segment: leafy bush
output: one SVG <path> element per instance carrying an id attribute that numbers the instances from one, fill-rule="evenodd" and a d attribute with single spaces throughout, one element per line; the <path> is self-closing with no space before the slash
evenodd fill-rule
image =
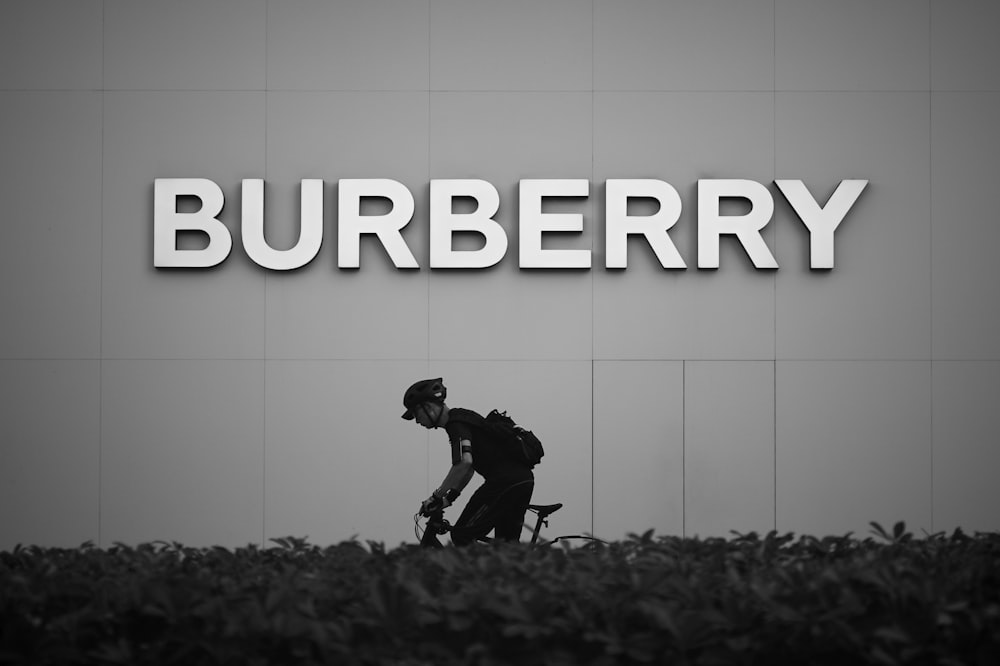
<path id="1" fill-rule="evenodd" d="M 492 664 L 983 664 L 1000 664 L 1000 534 L 911 536 L 899 523 L 890 533 L 875 524 L 875 538 L 746 534 L 729 539 L 655 538 L 651 532 L 620 542 L 575 548 L 514 545 L 430 551 L 408 546 L 387 550 L 381 544 L 349 542 L 322 548 L 297 538 L 275 539 L 276 548 L 191 548 L 164 542 L 99 549 L 87 543 L 77 549 L 22 547 L 0 554 L 0 663 L 61 664 Z"/>

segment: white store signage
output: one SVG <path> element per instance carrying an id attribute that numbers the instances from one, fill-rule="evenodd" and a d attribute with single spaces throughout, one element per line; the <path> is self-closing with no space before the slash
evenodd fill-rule
<path id="1" fill-rule="evenodd" d="M 233 247 L 232 234 L 218 218 L 225 204 L 222 189 L 209 179 L 165 178 L 154 182 L 153 257 L 156 268 L 209 268 L 225 262 Z M 429 213 L 429 268 L 488 268 L 500 262 L 509 248 L 506 232 L 494 218 L 501 204 L 498 190 L 489 181 L 474 179 L 431 179 Z M 627 268 L 627 237 L 642 235 L 665 270 L 688 268 L 668 234 L 680 217 L 683 203 L 676 189 L 667 182 L 654 179 L 610 179 L 605 182 L 605 268 Z M 697 182 L 697 268 L 718 269 L 720 237 L 733 235 L 758 269 L 775 269 L 779 266 L 760 233 L 773 216 L 774 202 L 769 189 L 757 181 L 738 179 L 702 179 Z M 374 234 L 398 269 L 420 268 L 401 232 L 412 220 L 415 206 L 412 194 L 405 185 L 390 179 L 342 179 L 338 181 L 337 267 L 360 268 L 360 236 Z M 542 239 L 546 232 L 577 233 L 584 231 L 583 214 L 542 212 L 545 197 L 589 197 L 591 183 L 585 179 L 526 179 L 519 181 L 518 254 L 520 268 L 565 269 L 591 269 L 591 250 L 543 248 Z M 242 181 L 241 238 L 247 257 L 265 269 L 284 271 L 302 268 L 317 256 L 323 241 L 324 181 L 317 179 L 301 180 L 301 221 L 298 242 L 290 249 L 276 250 L 266 242 L 264 232 L 264 180 L 246 179 Z M 804 225 L 810 236 L 810 267 L 816 269 L 834 268 L 834 233 L 868 184 L 868 180 L 842 180 L 824 206 L 815 200 L 801 180 L 775 180 L 775 184 Z M 178 235 L 197 231 L 207 236 L 207 246 L 197 249 L 178 249 Z M 629 215 L 629 199 L 654 199 L 660 207 L 651 215 Z M 479 249 L 455 249 L 453 241 L 455 234 L 478 233 L 484 241 Z M 386 199 L 392 206 L 385 214 L 362 214 L 361 201 L 368 198 Z M 749 211 L 739 215 L 722 214 L 721 206 L 725 199 L 739 199 L 749 203 Z M 201 201 L 195 212 L 179 212 L 178 200 L 192 197 Z M 477 203 L 475 211 L 456 213 L 455 199 L 472 199 Z"/>

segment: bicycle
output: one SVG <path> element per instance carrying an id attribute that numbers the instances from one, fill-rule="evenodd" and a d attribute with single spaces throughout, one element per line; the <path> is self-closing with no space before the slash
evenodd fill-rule
<path id="1" fill-rule="evenodd" d="M 445 548 L 438 537 L 451 531 L 452 525 L 444 516 L 444 508 L 433 510 L 427 517 L 427 521 L 423 534 L 419 534 L 421 512 L 414 515 L 415 532 L 421 547 Z M 538 544 L 541 528 L 548 527 L 548 517 L 563 507 L 562 503 L 545 505 L 529 504 L 527 510 L 536 514 L 535 523 L 533 527 L 526 522 L 525 526 L 532 530 L 530 545 L 533 547 Z M 542 539 L 543 545 L 553 545 L 561 540 L 577 538 L 606 543 L 595 537 L 587 535 L 561 535 L 550 541 Z M 490 544 L 493 540 L 483 535 L 478 540 Z"/>

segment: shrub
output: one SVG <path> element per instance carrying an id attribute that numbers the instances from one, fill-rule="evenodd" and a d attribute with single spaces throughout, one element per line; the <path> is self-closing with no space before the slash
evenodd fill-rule
<path id="1" fill-rule="evenodd" d="M 297 538 L 276 539 L 273 548 L 192 548 L 163 542 L 99 549 L 88 543 L 76 549 L 21 547 L 0 554 L 0 663 L 47 664 L 545 664 L 1000 664 L 1000 534 L 911 536 L 900 523 L 890 533 L 875 525 L 875 538 L 745 534 L 723 540 L 644 535 L 613 543 L 573 548 L 514 545 L 432 550 L 351 541 L 322 548 Z"/>

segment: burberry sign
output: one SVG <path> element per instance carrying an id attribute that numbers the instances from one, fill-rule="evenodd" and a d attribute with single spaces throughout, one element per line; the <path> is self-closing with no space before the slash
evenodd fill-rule
<path id="1" fill-rule="evenodd" d="M 441 179 L 429 181 L 429 267 L 435 269 L 482 269 L 498 264 L 508 252 L 508 234 L 495 219 L 500 207 L 500 194 L 492 183 L 478 179 Z M 154 181 L 153 257 L 156 268 L 210 268 L 227 260 L 234 246 L 231 232 L 218 218 L 226 201 L 222 189 L 212 180 L 198 178 L 162 178 Z M 680 218 L 683 203 L 675 186 L 659 179 L 610 179 L 605 181 L 604 230 L 604 267 L 611 269 L 628 268 L 627 241 L 630 236 L 643 237 L 665 269 L 686 269 L 688 265 L 669 235 Z M 718 269 L 720 240 L 726 236 L 739 243 L 757 269 L 778 269 L 778 264 L 761 233 L 774 215 L 774 200 L 768 187 L 756 181 L 741 179 L 703 179 L 696 182 L 697 269 Z M 420 268 L 401 231 L 413 220 L 415 201 L 410 189 L 393 179 L 340 179 L 337 188 L 337 268 L 360 268 L 360 242 L 363 235 L 375 236 L 398 269 Z M 526 269 L 590 269 L 594 260 L 592 250 L 556 248 L 542 242 L 545 233 L 571 234 L 584 232 L 584 214 L 543 211 L 545 198 L 588 198 L 592 184 L 586 179 L 523 179 L 518 183 L 518 266 Z M 324 180 L 302 179 L 299 240 L 290 248 L 274 249 L 264 237 L 264 180 L 244 179 L 241 186 L 241 241 L 248 258 L 266 270 L 285 271 L 303 267 L 316 257 L 324 241 Z M 868 184 L 868 180 L 842 180 L 825 203 L 820 205 L 801 180 L 774 180 L 776 186 L 800 220 L 809 236 L 809 265 L 815 269 L 833 269 L 835 262 L 835 233 Z M 631 199 L 654 200 L 659 207 L 652 214 L 629 214 Z M 194 232 L 208 239 L 202 248 L 179 248 L 178 236 Z M 375 198 L 389 202 L 388 212 L 363 214 L 362 200 Z M 457 234 L 480 236 L 480 248 L 456 248 Z M 723 202 L 734 199 L 745 202 L 740 214 L 725 213 Z M 181 199 L 198 200 L 195 210 L 180 210 Z M 474 202 L 471 211 L 455 203 L 460 200 Z"/>

